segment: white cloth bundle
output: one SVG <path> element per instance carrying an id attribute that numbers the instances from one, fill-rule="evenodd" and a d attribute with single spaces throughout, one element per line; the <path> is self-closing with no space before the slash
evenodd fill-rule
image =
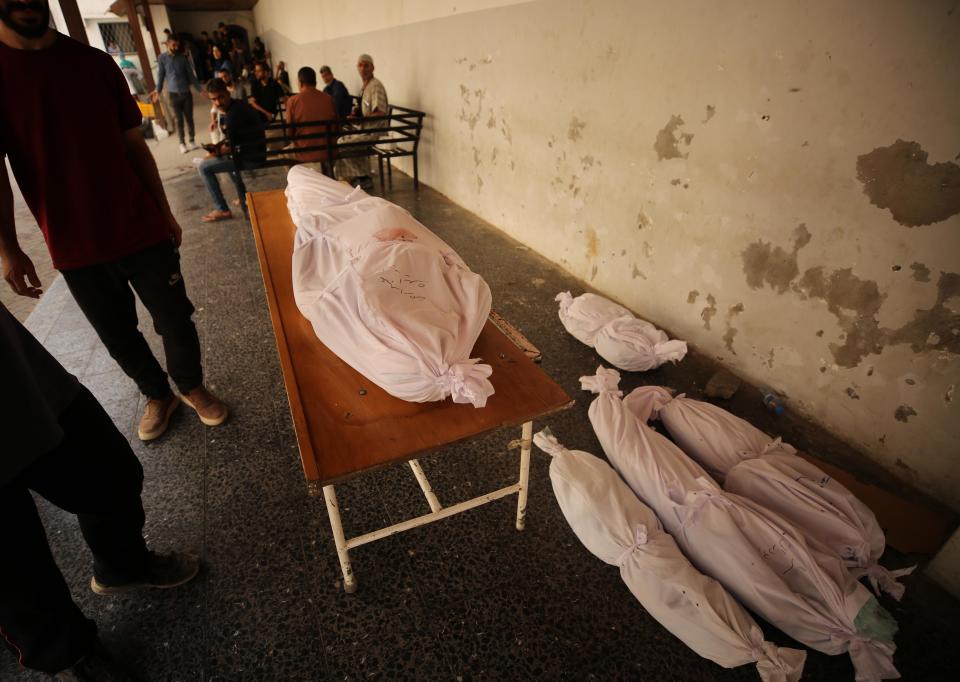
<path id="1" fill-rule="evenodd" d="M 792 682 L 800 678 L 807 652 L 778 647 L 764 640 L 761 630 L 745 610 L 715 581 L 694 568 L 662 527 L 652 510 L 641 502 L 607 463 L 587 452 L 566 450 L 547 429 L 533 436 L 535 444 L 553 457 L 550 466 L 550 478 L 559 506 L 572 529 L 589 551 L 605 562 L 619 567 L 622 579 L 647 612 L 699 655 L 727 668 L 755 662 L 761 679 L 772 682 Z"/>
<path id="2" fill-rule="evenodd" d="M 637 318 L 627 309 L 602 297 L 589 293 L 585 293 L 575 298 L 568 292 L 562 292 L 556 296 L 559 306 L 559 316 L 565 329 L 583 343 L 596 349 L 599 355 L 612 364 L 627 371 L 646 371 L 658 367 L 666 362 L 676 362 L 682 359 L 687 351 L 686 343 L 679 340 L 670 340 L 666 334 L 647 321 Z"/>
<path id="3" fill-rule="evenodd" d="M 663 525 L 695 566 L 718 581 L 747 607 L 802 643 L 830 655 L 849 652 L 857 673 L 857 681 L 899 678 L 892 661 L 895 624 L 867 590 L 849 575 L 840 561 L 818 553 L 788 521 L 746 499 L 722 491 L 704 471 L 671 442 L 648 427 L 620 399 L 618 372 L 600 367 L 596 376 L 581 378 L 582 386 L 599 394 L 589 407 L 589 417 L 608 459 L 638 496 L 655 510 Z M 642 410 L 643 399 L 635 399 L 632 408 Z"/>
<path id="4" fill-rule="evenodd" d="M 492 369 L 468 357 L 487 319 L 491 303 L 490 289 L 480 276 L 472 272 L 449 246 L 397 205 L 335 181 L 305 167 L 296 165 L 289 172 L 286 193 L 290 215 L 297 227 L 293 258 L 293 289 L 298 308 L 311 323 L 318 338 L 349 365 L 395 397 L 414 402 L 438 401 L 452 395 L 453 401 L 483 407 L 494 390 L 488 379 Z"/>
<path id="5" fill-rule="evenodd" d="M 884 534 L 872 511 L 844 486 L 813 464 L 797 455 L 795 449 L 778 438 L 774 439 L 742 419 L 715 405 L 687 398 L 682 394 L 674 398 L 668 388 L 646 386 L 634 390 L 624 403 L 639 419 L 659 418 L 682 449 L 705 468 L 728 491 L 749 499 L 789 520 L 805 537 L 809 543 L 823 553 L 843 560 L 855 577 L 867 576 L 876 592 L 886 591 L 899 600 L 905 589 L 895 578 L 912 572 L 913 568 L 890 571 L 877 563 L 885 548 Z"/>

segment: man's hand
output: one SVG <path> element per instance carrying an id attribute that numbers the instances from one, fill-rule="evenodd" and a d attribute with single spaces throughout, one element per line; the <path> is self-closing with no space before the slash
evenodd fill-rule
<path id="1" fill-rule="evenodd" d="M 159 94 L 157 90 L 154 90 L 149 93 L 150 98 L 153 103 L 156 103 L 159 99 Z"/>
<path id="2" fill-rule="evenodd" d="M 216 126 L 216 122 L 215 121 L 211 121 L 208 128 L 210 130 L 209 131 L 213 132 L 214 131 Z"/>
<path id="3" fill-rule="evenodd" d="M 2 254 L 3 276 L 13 291 L 19 295 L 37 298 L 42 294 L 41 283 L 31 260 L 22 250 L 18 249 L 15 252 Z"/>
<path id="4" fill-rule="evenodd" d="M 166 216 L 167 225 L 173 242 L 178 247 L 182 244 L 182 229 L 172 212 L 168 212 Z"/>

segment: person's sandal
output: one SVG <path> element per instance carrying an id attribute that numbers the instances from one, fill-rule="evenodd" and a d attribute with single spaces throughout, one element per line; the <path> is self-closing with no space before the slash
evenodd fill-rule
<path id="1" fill-rule="evenodd" d="M 228 220 L 233 218 L 232 212 L 228 210 L 224 212 L 218 211 L 213 211 L 201 217 L 201 222 L 208 223 L 216 222 L 224 220 Z"/>

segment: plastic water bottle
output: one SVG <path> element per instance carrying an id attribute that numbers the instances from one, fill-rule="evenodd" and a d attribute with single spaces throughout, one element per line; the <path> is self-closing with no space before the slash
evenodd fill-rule
<path id="1" fill-rule="evenodd" d="M 783 414 L 785 411 L 785 407 L 782 399 L 777 392 L 772 389 L 773 388 L 762 386 L 760 390 L 763 402 L 767 409 L 769 411 L 778 416 Z"/>

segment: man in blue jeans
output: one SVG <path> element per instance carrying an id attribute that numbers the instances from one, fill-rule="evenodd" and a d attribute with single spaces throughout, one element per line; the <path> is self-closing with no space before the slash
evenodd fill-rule
<path id="1" fill-rule="evenodd" d="M 160 55 L 158 59 L 158 71 L 157 88 L 151 95 L 153 101 L 157 102 L 166 82 L 171 104 L 174 111 L 181 153 L 185 153 L 191 149 L 196 148 L 193 109 L 193 99 L 190 89 L 191 85 L 199 92 L 203 91 L 189 59 L 180 51 L 180 40 L 175 36 L 171 36 L 166 43 L 168 52 Z M 189 129 L 189 147 L 185 141 L 184 118 Z"/>
<path id="2" fill-rule="evenodd" d="M 246 102 L 233 99 L 225 82 L 220 79 L 213 79 L 206 84 L 206 95 L 223 114 L 226 140 L 217 145 L 207 146 L 210 156 L 200 163 L 199 172 L 215 204 L 215 209 L 202 218 L 202 222 L 215 222 L 233 217 L 216 176 L 221 173 L 230 173 L 238 192 L 238 197 L 242 201 L 243 186 L 238 175 L 238 170 L 231 155 L 234 145 L 238 147 L 242 157 L 241 163 L 243 169 L 255 168 L 265 161 L 266 148 L 263 117 Z"/>

